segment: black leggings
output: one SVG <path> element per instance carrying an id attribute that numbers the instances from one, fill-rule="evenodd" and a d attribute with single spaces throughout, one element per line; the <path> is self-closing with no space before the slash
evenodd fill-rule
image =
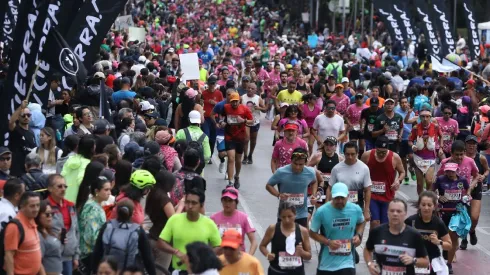
<path id="1" fill-rule="evenodd" d="M 355 275 L 356 273 L 355 268 L 345 268 L 343 269 L 342 269 L 334 271 L 329 271 L 317 270 L 317 275 Z"/>

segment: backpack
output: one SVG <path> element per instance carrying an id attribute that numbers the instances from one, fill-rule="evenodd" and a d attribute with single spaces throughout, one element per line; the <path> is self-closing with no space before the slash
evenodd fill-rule
<path id="1" fill-rule="evenodd" d="M 338 70 L 339 66 L 337 63 L 337 66 L 334 66 L 332 63 L 332 68 L 333 68 L 331 72 L 331 73 L 334 77 L 336 81 L 340 81 L 338 79 Z"/>
<path id="2" fill-rule="evenodd" d="M 206 136 L 205 132 L 199 137 L 197 141 L 192 140 L 192 137 L 190 133 L 188 128 L 184 128 L 184 131 L 186 138 L 187 145 L 186 150 L 193 149 L 197 150 L 199 152 L 200 158 L 200 163 L 197 169 L 196 168 L 196 173 L 201 174 L 202 170 L 204 169 L 205 163 L 204 154 L 204 150 L 202 145 L 204 140 Z"/>
<path id="3" fill-rule="evenodd" d="M 108 222 L 102 236 L 102 241 L 104 249 L 104 256 L 110 255 L 116 258 L 118 263 L 118 269 L 121 270 L 129 266 L 134 266 L 137 262 L 137 257 L 139 253 L 138 248 L 140 224 L 130 223 L 120 223 L 114 219 Z"/>
<path id="4" fill-rule="evenodd" d="M 20 237 L 18 246 L 21 247 L 19 246 L 23 243 L 25 236 L 25 232 L 23 227 L 21 223 L 18 219 L 12 218 L 10 221 L 2 223 L 2 230 L 0 233 L 0 274 L 2 275 L 6 274 L 6 272 L 3 268 L 4 264 L 5 250 L 4 244 L 6 227 L 10 224 L 16 224 L 18 228 Z"/>

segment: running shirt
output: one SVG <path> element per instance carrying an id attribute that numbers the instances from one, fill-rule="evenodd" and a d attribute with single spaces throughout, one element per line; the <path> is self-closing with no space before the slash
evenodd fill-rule
<path id="1" fill-rule="evenodd" d="M 226 123 L 225 132 L 225 141 L 244 141 L 246 133 L 245 130 L 246 125 L 245 122 L 241 123 L 238 123 L 237 118 L 240 117 L 247 120 L 252 120 L 253 118 L 252 114 L 248 108 L 240 104 L 236 110 L 229 104 L 225 104 L 223 110 L 222 114 L 225 118 Z"/>
<path id="2" fill-rule="evenodd" d="M 460 164 L 458 164 L 457 174 L 460 176 L 464 177 L 471 182 L 472 180 L 472 175 L 474 174 L 478 174 L 479 170 L 475 162 L 472 158 L 465 156 L 464 157 Z M 441 161 L 441 167 L 436 175 L 440 175 L 439 176 L 444 174 L 444 170 L 446 163 L 452 158 L 446 158 Z"/>
<path id="3" fill-rule="evenodd" d="M 370 169 L 371 183 L 372 181 L 371 190 L 371 199 L 384 202 L 389 202 L 393 199 L 395 195 L 395 191 L 390 188 L 395 179 L 396 171 L 393 167 L 393 159 L 394 153 L 389 150 L 385 160 L 382 162 L 377 161 L 375 156 L 376 150 L 370 150 L 370 153 L 367 165 Z"/>
<path id="4" fill-rule="evenodd" d="M 374 141 L 373 136 L 372 138 L 372 133 L 375 128 L 375 124 L 377 117 L 383 113 L 383 110 L 378 108 L 379 109 L 373 112 L 370 108 L 367 108 L 361 111 L 361 120 L 365 120 L 364 133 L 364 138 L 369 141 Z"/>
<path id="5" fill-rule="evenodd" d="M 224 232 L 230 229 L 234 229 L 239 232 L 242 236 L 242 242 L 240 246 L 241 251 L 245 252 L 245 236 L 251 232 L 255 232 L 255 228 L 254 228 L 252 223 L 248 216 L 243 212 L 236 210 L 232 216 L 226 216 L 223 211 L 217 212 L 209 217 L 214 221 L 218 228 L 220 233 L 221 238 L 223 236 Z"/>
<path id="6" fill-rule="evenodd" d="M 208 90 L 206 90 L 202 92 L 201 97 L 203 99 L 204 103 L 204 108 L 203 106 L 204 112 L 204 117 L 210 117 L 210 115 L 215 105 L 212 105 L 208 102 L 211 100 L 215 101 L 215 103 L 221 102 L 223 100 L 223 96 L 220 90 L 216 88 L 216 90 L 212 92 Z"/>
<path id="7" fill-rule="evenodd" d="M 443 175 L 444 176 L 439 176 L 434 184 L 433 189 L 438 191 L 440 196 L 444 195 L 449 201 L 441 204 L 443 208 L 455 208 L 458 203 L 462 201 L 463 196 L 465 196 L 469 187 L 469 184 L 466 178 L 460 176 L 454 181 L 448 178 L 447 176 Z"/>
<path id="8" fill-rule="evenodd" d="M 430 159 L 435 159 L 436 155 L 435 150 L 439 150 L 439 138 L 442 134 L 441 133 L 438 125 L 430 123 L 428 127 L 423 127 L 421 123 L 420 123 L 413 127 L 410 137 L 409 135 L 409 141 L 412 141 L 418 148 L 417 141 L 418 140 L 424 144 L 419 146 L 424 149 L 417 150 L 414 154 L 425 160 Z M 429 145 L 433 142 L 434 148 L 428 149 Z M 419 134 L 419 127 L 422 127 L 421 134 Z"/>
<path id="9" fill-rule="evenodd" d="M 401 130 L 403 126 L 403 122 L 404 118 L 402 118 L 400 114 L 394 113 L 394 114 L 392 118 L 388 118 L 388 116 L 384 113 L 383 113 L 376 118 L 375 127 L 375 131 L 378 131 L 384 128 L 385 125 L 388 125 L 389 129 L 385 134 L 386 138 L 387 137 L 391 144 L 398 142 L 398 138 L 400 131 Z"/>
<path id="10" fill-rule="evenodd" d="M 308 150 L 307 142 L 297 136 L 295 142 L 291 143 L 287 142 L 287 140 L 285 139 L 281 139 L 276 142 L 274 146 L 272 157 L 273 159 L 277 160 L 277 168 L 279 168 L 287 165 L 291 163 L 291 156 L 293 151 L 297 148 L 302 148 L 306 150 Z"/>
<path id="11" fill-rule="evenodd" d="M 350 104 L 352 105 L 349 105 L 346 111 L 346 115 L 349 120 L 349 121 L 353 126 L 353 130 L 356 131 L 360 131 L 361 119 L 361 115 L 362 111 L 367 107 L 365 105 L 359 106 L 355 104 Z"/>
<path id="12" fill-rule="evenodd" d="M 443 117 L 437 117 L 435 118 L 438 123 L 442 133 L 443 145 L 443 151 L 446 153 L 450 153 L 453 140 L 459 133 L 459 129 L 458 122 L 450 117 L 448 121 L 445 121 Z"/>
<path id="13" fill-rule="evenodd" d="M 321 108 L 317 105 L 315 104 L 312 111 L 310 108 L 308 104 L 304 104 L 303 107 L 303 115 L 305 122 L 306 120 L 307 125 L 309 128 L 313 127 L 313 124 L 315 119 L 321 112 Z"/>
<path id="14" fill-rule="evenodd" d="M 259 95 L 255 95 L 252 97 L 250 97 L 246 94 L 245 94 L 241 96 L 242 100 L 242 104 L 246 106 L 251 112 L 253 116 L 254 121 L 253 125 L 255 126 L 261 123 L 260 122 L 261 111 L 255 108 L 257 106 L 259 107 L 260 102 L 260 97 Z"/>
<path id="15" fill-rule="evenodd" d="M 433 244 L 430 240 L 430 236 L 432 233 L 436 233 L 438 238 L 439 239 L 448 234 L 448 230 L 446 226 L 439 216 L 433 215 L 431 221 L 428 223 L 426 223 L 421 219 L 420 214 L 414 214 L 406 219 L 404 223 L 415 229 L 421 234 L 430 259 L 431 260 L 441 256 L 440 250 L 438 245 Z"/>
<path id="16" fill-rule="evenodd" d="M 415 275 L 414 265 L 404 265 L 399 258 L 399 256 L 405 253 L 410 256 L 419 258 L 428 256 L 421 234 L 414 229 L 408 226 L 398 235 L 393 235 L 389 230 L 389 224 L 383 224 L 371 230 L 365 247 L 370 251 L 374 250 L 375 258 L 381 269 L 381 274 L 386 275 L 397 275 L 401 274 L 406 275 Z"/>
<path id="17" fill-rule="evenodd" d="M 325 236 L 328 240 L 337 240 L 343 243 L 340 248 L 336 250 L 332 250 L 327 247 L 322 245 L 321 254 L 319 257 L 319 264 L 318 269 L 324 271 L 335 271 L 347 268 L 354 268 L 355 266 L 353 254 L 355 247 L 352 241 L 357 225 L 363 223 L 364 221 L 362 210 L 359 206 L 348 201 L 343 209 L 338 209 L 332 206 L 331 202 L 329 202 L 317 209 L 317 210 L 313 216 L 310 229 L 314 232 L 318 232 L 322 229 L 321 234 Z"/>
<path id="18" fill-rule="evenodd" d="M 338 182 L 341 182 L 346 184 L 349 190 L 349 201 L 356 203 L 362 207 L 364 200 L 364 189 L 372 185 L 370 174 L 368 166 L 358 159 L 355 164 L 351 165 L 346 164 L 344 161 L 334 166 L 331 172 L 331 175 L 329 183 L 330 186 Z"/>
<path id="19" fill-rule="evenodd" d="M 340 97 L 335 94 L 330 97 L 330 100 L 332 100 L 336 102 L 336 110 L 339 114 L 343 116 L 345 114 L 350 103 L 350 98 L 344 94 L 343 93 Z"/>
<path id="20" fill-rule="evenodd" d="M 293 93 L 291 93 L 287 90 L 281 90 L 277 95 L 277 100 L 282 103 L 284 102 L 290 104 L 290 105 L 295 104 L 299 105 L 302 101 L 302 96 L 304 95 L 300 92 L 295 90 Z"/>
<path id="21" fill-rule="evenodd" d="M 402 140 L 404 141 L 408 140 L 409 134 L 411 133 L 412 129 L 412 124 L 406 123 L 404 123 L 403 125 L 404 131 L 403 129 Z M 404 119 L 407 114 L 408 110 L 404 112 L 400 106 L 396 106 L 398 107 L 395 107 L 395 112 L 402 116 Z M 412 118 L 416 115 L 415 114 L 412 110 L 409 117 L 410 119 Z"/>

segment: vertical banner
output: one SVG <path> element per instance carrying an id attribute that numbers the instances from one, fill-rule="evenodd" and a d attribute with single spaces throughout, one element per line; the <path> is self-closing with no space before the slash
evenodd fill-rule
<path id="1" fill-rule="evenodd" d="M 0 41 L 4 43 L 4 48 L 10 47 L 12 43 L 13 39 L 14 32 L 17 21 L 19 9 L 19 0 L 1 0 L 5 2 L 0 5 L 5 5 L 5 12 L 2 16 L 0 11 L 0 17 L 2 20 L 2 24 L 0 24 L 1 28 L 0 37 L 1 37 Z"/>
<path id="2" fill-rule="evenodd" d="M 400 19 L 400 23 L 402 31 L 406 42 L 409 39 L 415 43 L 416 45 L 417 43 L 417 37 L 412 26 L 411 16 L 407 7 L 409 5 L 406 5 L 406 1 L 402 0 L 392 0 L 392 12 L 397 15 L 395 16 Z"/>
<path id="3" fill-rule="evenodd" d="M 380 0 L 374 0 L 374 4 L 375 12 L 377 12 L 382 20 L 383 20 L 384 24 L 388 31 L 392 40 L 392 44 L 395 41 L 400 41 L 403 46 L 404 42 L 403 34 L 401 30 L 401 27 L 396 19 L 393 14 L 390 5 L 386 5 L 386 1 Z"/>
<path id="4" fill-rule="evenodd" d="M 100 47 L 101 43 L 117 17 L 124 7 L 127 0 L 92 0 L 90 1 L 85 1 L 71 25 L 65 37 L 67 42 L 85 66 L 87 68 L 91 68 L 93 64 L 93 60 Z"/>
<path id="5" fill-rule="evenodd" d="M 477 27 L 478 23 L 476 20 L 473 12 L 474 8 L 472 4 L 472 1 L 468 0 L 463 0 L 463 7 L 465 11 L 465 15 L 466 23 L 468 31 L 468 42 L 471 58 L 472 60 L 476 60 L 481 55 L 480 46 L 480 40 Z"/>
<path id="6" fill-rule="evenodd" d="M 442 50 L 440 46 L 437 38 L 436 29 L 434 23 L 434 18 L 430 15 L 428 6 L 426 0 L 415 0 L 415 4 L 417 11 L 417 15 L 422 23 L 423 28 L 422 28 L 425 38 L 429 55 L 440 56 L 442 55 Z"/>
<path id="7" fill-rule="evenodd" d="M 451 20 L 449 10 L 446 5 L 444 0 L 432 0 L 430 5 L 432 14 L 434 15 L 435 21 L 434 21 L 438 31 L 439 37 L 442 47 L 442 52 L 443 56 L 447 56 L 447 54 L 454 53 L 456 52 L 454 36 L 453 32 L 451 29 Z"/>
<path id="8" fill-rule="evenodd" d="M 48 0 L 23 0 L 20 6 L 18 19 L 14 33 L 8 73 L 4 92 L 2 96 L 0 112 L 1 121 L 0 124 L 0 133 L 5 134 L 0 138 L 3 140 L 0 144 L 8 144 L 9 133 L 8 128 L 8 121 L 13 113 L 21 103 L 26 98 L 36 65 L 39 49 L 43 24 L 48 12 Z"/>

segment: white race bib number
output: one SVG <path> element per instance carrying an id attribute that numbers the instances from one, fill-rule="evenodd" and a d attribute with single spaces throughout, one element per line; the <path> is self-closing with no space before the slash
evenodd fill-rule
<path id="1" fill-rule="evenodd" d="M 283 252 L 279 252 L 279 254 L 278 263 L 281 268 L 292 268 L 299 267 L 302 265 L 302 261 L 301 257 L 292 255 L 287 254 L 289 253 Z"/>
<path id="2" fill-rule="evenodd" d="M 303 206 L 304 202 L 304 194 L 290 194 L 286 201 L 297 207 L 299 207 Z"/>
<path id="3" fill-rule="evenodd" d="M 397 131 L 393 130 L 389 130 L 388 132 L 387 130 L 386 136 L 387 136 L 389 140 L 396 140 L 398 139 L 398 135 Z"/>
<path id="4" fill-rule="evenodd" d="M 428 159 L 430 160 L 420 160 L 417 162 L 417 166 L 420 168 L 426 168 L 432 166 L 435 161 L 436 160 L 432 160 Z"/>
<path id="5" fill-rule="evenodd" d="M 358 191 L 349 191 L 348 200 L 353 203 L 357 203 L 358 201 Z"/>
<path id="6" fill-rule="evenodd" d="M 418 275 L 426 274 L 430 274 L 430 266 L 429 268 L 425 268 L 415 267 L 415 274 Z"/>
<path id="7" fill-rule="evenodd" d="M 450 134 L 444 134 L 443 137 L 443 141 L 450 141 L 452 137 Z"/>
<path id="8" fill-rule="evenodd" d="M 331 174 L 325 173 L 326 174 L 322 174 L 324 182 L 329 182 L 331 177 Z"/>
<path id="9" fill-rule="evenodd" d="M 337 255 L 346 256 L 351 254 L 351 241 L 347 239 L 343 240 L 336 240 L 342 243 L 341 244 L 339 248 L 334 250 L 333 250 L 329 248 L 329 254 L 332 255 Z"/>
<path id="10" fill-rule="evenodd" d="M 406 273 L 406 267 L 399 267 L 387 266 L 383 266 L 382 269 L 381 275 L 405 275 Z"/>
<path id="11" fill-rule="evenodd" d="M 219 230 L 221 237 L 222 237 L 225 232 L 231 229 L 233 229 L 240 233 L 243 237 L 242 232 L 242 228 L 238 225 L 232 226 L 234 225 L 219 225 Z"/>
<path id="12" fill-rule="evenodd" d="M 445 190 L 444 195 L 449 201 L 461 201 L 462 195 L 462 190 Z"/>
<path id="13" fill-rule="evenodd" d="M 226 118 L 227 124 L 241 124 L 238 121 L 238 116 L 234 115 L 227 115 Z"/>
<path id="14" fill-rule="evenodd" d="M 369 132 L 372 132 L 374 129 L 374 124 L 368 124 L 367 127 Z"/>
<path id="15" fill-rule="evenodd" d="M 355 124 L 357 125 L 353 125 L 353 130 L 356 131 L 360 131 L 360 127 L 361 128 L 359 124 Z"/>
<path id="16" fill-rule="evenodd" d="M 385 194 L 386 192 L 386 184 L 383 182 L 376 181 L 372 181 L 371 192 L 378 194 Z"/>

